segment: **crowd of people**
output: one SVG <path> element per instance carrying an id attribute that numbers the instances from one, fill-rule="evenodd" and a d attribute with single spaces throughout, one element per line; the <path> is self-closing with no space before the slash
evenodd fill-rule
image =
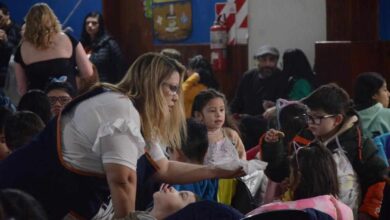
<path id="1" fill-rule="evenodd" d="M 386 80 L 380 73 L 372 72 L 361 73 L 356 79 L 353 99 L 343 88 L 334 83 L 320 84 L 304 52 L 296 48 L 286 50 L 282 56 L 283 69 L 278 68 L 280 54 L 277 48 L 267 45 L 260 47 L 253 56 L 258 65 L 244 73 L 231 103 L 225 97 L 207 59 L 201 55 L 193 56 L 185 67 L 179 50 L 168 48 L 160 52 L 148 52 L 138 57 L 126 71 L 120 47 L 104 28 L 103 16 L 98 12 L 90 12 L 85 17 L 80 41 L 63 30 L 53 10 L 45 3 L 34 4 L 27 13 L 24 24 L 21 28 L 11 20 L 7 6 L 0 2 L 0 88 L 4 86 L 10 63 L 14 68 L 20 100 L 15 104 L 1 90 L 0 111 L 0 219 L 190 219 L 274 219 L 278 216 L 303 216 L 307 219 L 390 219 L 389 188 L 390 126 L 389 93 Z"/>

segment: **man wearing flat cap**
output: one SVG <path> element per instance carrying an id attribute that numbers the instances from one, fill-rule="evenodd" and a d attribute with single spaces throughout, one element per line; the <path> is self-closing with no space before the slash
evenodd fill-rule
<path id="1" fill-rule="evenodd" d="M 259 48 L 254 55 L 254 58 L 257 62 L 257 67 L 249 70 L 244 74 L 240 82 L 234 98 L 231 105 L 231 111 L 237 118 L 241 119 L 241 123 L 240 127 L 243 130 L 254 130 L 255 134 L 249 134 L 249 136 L 255 136 L 263 130 L 266 129 L 266 121 L 262 119 L 262 114 L 266 108 L 272 107 L 277 99 L 285 97 L 288 83 L 288 76 L 284 74 L 277 68 L 277 64 L 279 56 L 279 51 L 273 46 L 266 45 Z M 256 141 L 248 143 L 246 144 L 256 144 L 258 139 L 255 137 Z"/>
<path id="2" fill-rule="evenodd" d="M 277 64 L 279 56 L 278 50 L 274 47 L 266 45 L 259 48 L 254 55 L 254 58 L 257 62 L 257 67 L 246 72 L 243 76 L 236 91 L 236 95 L 231 105 L 231 112 L 233 113 L 253 115 L 260 115 L 265 111 L 265 107 L 269 107 L 270 103 L 276 101 L 276 99 L 284 97 L 287 89 L 288 76 L 284 76 L 282 72 L 277 68 Z"/>

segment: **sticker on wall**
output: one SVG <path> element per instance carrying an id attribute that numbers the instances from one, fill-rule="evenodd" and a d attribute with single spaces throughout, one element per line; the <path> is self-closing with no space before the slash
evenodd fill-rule
<path id="1" fill-rule="evenodd" d="M 154 37 L 159 40 L 173 42 L 183 40 L 189 37 L 191 33 L 192 29 L 192 17 L 191 0 L 153 0 L 153 25 Z"/>

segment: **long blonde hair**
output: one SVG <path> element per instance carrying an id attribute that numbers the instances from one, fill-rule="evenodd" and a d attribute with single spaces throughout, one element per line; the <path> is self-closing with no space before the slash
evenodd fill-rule
<path id="1" fill-rule="evenodd" d="M 184 66 L 175 60 L 161 54 L 149 52 L 142 55 L 136 59 L 120 82 L 115 85 L 103 83 L 102 86 L 124 93 L 133 101 L 141 117 L 141 122 L 142 126 L 141 131 L 146 141 L 154 141 L 158 140 L 167 145 L 176 148 L 180 148 L 182 138 L 186 137 L 186 128 L 185 117 L 181 92 L 181 85 L 183 81 L 185 70 Z M 180 76 L 180 81 L 178 93 L 179 99 L 169 113 L 166 100 L 163 91 L 163 82 L 169 78 L 176 70 Z"/>
<path id="2" fill-rule="evenodd" d="M 50 7 L 45 3 L 35 3 L 30 9 L 27 14 L 25 18 L 26 26 L 24 34 L 23 39 L 29 42 L 39 49 L 47 49 L 50 45 L 53 36 L 57 33 L 61 32 L 61 25 L 58 19 Z"/>

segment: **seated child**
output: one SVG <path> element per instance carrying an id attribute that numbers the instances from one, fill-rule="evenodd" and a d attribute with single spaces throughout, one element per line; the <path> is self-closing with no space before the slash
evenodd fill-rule
<path id="1" fill-rule="evenodd" d="M 66 82 L 59 82 L 53 81 L 48 84 L 48 85 L 45 91 L 45 92 L 48 97 L 50 104 L 52 116 L 55 116 L 59 114 L 65 106 L 67 104 L 72 100 L 76 93 L 75 90 L 70 83 Z"/>
<path id="2" fill-rule="evenodd" d="M 237 128 L 231 119 L 228 113 L 227 102 L 225 96 L 221 93 L 213 89 L 208 89 L 208 90 L 200 92 L 195 98 L 192 109 L 192 116 L 199 121 L 206 125 L 208 132 L 209 146 L 206 154 L 204 164 L 213 164 L 221 162 L 217 160 L 224 160 L 234 158 L 246 159 L 245 149 L 238 132 Z"/>
<path id="3" fill-rule="evenodd" d="M 11 151 L 15 150 L 30 142 L 32 138 L 44 129 L 45 125 L 38 115 L 32 112 L 28 111 L 19 111 L 12 115 L 7 118 L 5 123 L 4 130 L 5 140 L 8 147 Z"/>
<path id="4" fill-rule="evenodd" d="M 45 124 L 47 124 L 50 120 L 52 118 L 50 108 L 50 104 L 49 100 L 47 96 L 43 91 L 34 89 L 35 90 L 30 90 L 22 96 L 18 104 L 17 110 L 20 111 L 29 111 L 33 112 L 38 115 Z"/>
<path id="5" fill-rule="evenodd" d="M 290 166 L 289 189 L 287 192 L 291 198 L 292 201 L 286 202 L 276 202 L 264 205 L 248 213 L 247 216 L 251 216 L 270 211 L 292 209 L 302 209 L 312 208 L 327 214 L 334 219 L 341 219 L 348 220 L 353 219 L 352 210 L 346 205 L 337 199 L 338 191 L 338 182 L 336 165 L 331 152 L 318 142 L 314 142 L 308 147 L 300 147 L 296 149 L 294 154 L 290 158 L 289 162 Z"/>
<path id="6" fill-rule="evenodd" d="M 355 213 L 359 212 L 359 215 L 368 215 L 378 219 L 382 199 L 384 184 L 383 177 L 387 172 L 387 167 L 385 163 L 378 155 L 378 150 L 372 140 L 363 136 L 359 117 L 353 107 L 352 101 L 347 92 L 336 84 L 331 83 L 321 86 L 302 101 L 309 107 L 308 115 L 308 128 L 317 140 L 321 141 L 332 153 L 337 165 L 340 191 L 339 196 L 340 200 L 351 207 Z"/>
<path id="7" fill-rule="evenodd" d="M 245 148 L 238 133 L 238 129 L 233 122 L 228 112 L 227 101 L 223 94 L 213 89 L 207 89 L 209 90 L 201 91 L 195 98 L 192 108 L 192 117 L 206 125 L 208 133 L 209 146 L 204 160 L 204 164 L 220 165 L 223 164 L 231 164 L 239 159 L 246 160 Z M 236 187 L 236 182 L 233 180 L 228 180 L 220 179 L 219 183 L 218 202 L 225 204 L 230 205 L 234 194 L 234 190 Z"/>
<path id="8" fill-rule="evenodd" d="M 2 189 L 0 192 L 0 219 L 9 219 L 20 220 L 24 219 L 35 220 L 44 220 L 48 219 L 46 214 L 44 210 L 38 201 L 30 195 L 22 191 L 15 189 Z"/>
<path id="9" fill-rule="evenodd" d="M 197 164 L 203 164 L 205 155 L 207 151 L 208 145 L 207 127 L 203 124 L 198 122 L 193 119 L 187 119 L 187 139 L 183 141 L 181 149 L 174 151 L 171 155 L 170 159 L 185 162 Z M 218 181 L 215 179 L 207 179 L 194 183 L 190 184 L 176 185 L 172 186 L 178 191 L 185 190 L 192 191 L 197 195 L 203 200 L 207 200 L 216 201 L 216 197 L 218 188 Z"/>
<path id="10" fill-rule="evenodd" d="M 291 102 L 282 99 L 278 99 L 276 104 L 277 108 L 276 124 L 276 128 L 268 130 L 260 139 L 257 151 L 259 152 L 259 158 L 269 163 L 264 173 L 274 182 L 280 182 L 289 176 L 289 165 L 286 157 L 291 155 L 294 151 L 293 150 L 298 146 L 303 146 L 308 144 L 311 142 L 305 137 L 313 138 L 306 132 L 307 124 L 307 106 L 295 101 Z"/>

